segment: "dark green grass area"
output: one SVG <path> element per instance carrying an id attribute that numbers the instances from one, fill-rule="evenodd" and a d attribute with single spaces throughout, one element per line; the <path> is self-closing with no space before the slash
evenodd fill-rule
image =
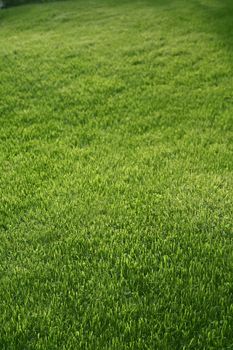
<path id="1" fill-rule="evenodd" d="M 144 0 L 139 1 L 107 0 L 78 0 L 23 6 L 0 11 L 0 277 L 0 350 L 82 350 L 212 350 L 233 349 L 233 135 L 233 2 L 221 0 Z"/>

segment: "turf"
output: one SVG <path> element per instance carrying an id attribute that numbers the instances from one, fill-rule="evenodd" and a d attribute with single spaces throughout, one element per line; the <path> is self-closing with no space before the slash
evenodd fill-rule
<path id="1" fill-rule="evenodd" d="M 0 350 L 63 350 L 144 350 L 233 349 L 233 171 L 233 3 L 229 0 L 140 0 L 77 0 L 23 6 L 0 11 L 0 193 L 1 200 L 0 223 Z"/>

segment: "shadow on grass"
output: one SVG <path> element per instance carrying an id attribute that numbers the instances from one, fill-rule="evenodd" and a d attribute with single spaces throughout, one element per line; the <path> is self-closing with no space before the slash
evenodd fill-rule
<path id="1" fill-rule="evenodd" d="M 222 44 L 231 54 L 233 51 L 233 0 L 228 0 L 204 1 L 199 0 L 194 2 L 196 3 L 196 13 L 203 18 L 203 24 L 208 32 L 215 33 L 217 34 Z"/>
<path id="2" fill-rule="evenodd" d="M 36 4 L 41 3 L 39 4 L 52 2 L 59 1 L 60 0 L 2 0 L 2 1 L 0 0 L 0 3 L 3 5 L 0 7 L 4 8 L 2 9 L 12 7 L 23 5 L 30 4 Z"/>
<path id="3" fill-rule="evenodd" d="M 171 10 L 177 8 L 182 11 L 181 17 L 185 15 L 190 16 L 190 21 L 194 20 L 198 20 L 199 28 L 197 28 L 216 35 L 222 44 L 229 52 L 233 52 L 233 0 L 190 0 L 186 2 L 185 0 L 181 1 L 163 0 L 147 0 L 147 3 L 152 6 L 166 6 L 166 10 Z M 178 14 L 179 10 L 174 12 Z"/>

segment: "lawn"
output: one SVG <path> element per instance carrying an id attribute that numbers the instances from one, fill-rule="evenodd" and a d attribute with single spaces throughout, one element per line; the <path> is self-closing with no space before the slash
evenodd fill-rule
<path id="1" fill-rule="evenodd" d="M 0 350 L 215 350 L 233 349 L 233 90 L 233 2 L 225 0 L 75 0 L 21 6 L 0 11 L 0 276 Z"/>

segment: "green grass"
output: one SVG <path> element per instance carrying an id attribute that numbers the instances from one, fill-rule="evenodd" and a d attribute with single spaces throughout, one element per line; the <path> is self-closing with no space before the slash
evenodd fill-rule
<path id="1" fill-rule="evenodd" d="M 124 0 L 78 0 L 23 6 L 0 11 L 0 232 L 0 350 L 54 350 L 59 349 L 82 350 L 189 350 L 233 349 L 233 153 L 233 3 L 229 0 Z"/>

